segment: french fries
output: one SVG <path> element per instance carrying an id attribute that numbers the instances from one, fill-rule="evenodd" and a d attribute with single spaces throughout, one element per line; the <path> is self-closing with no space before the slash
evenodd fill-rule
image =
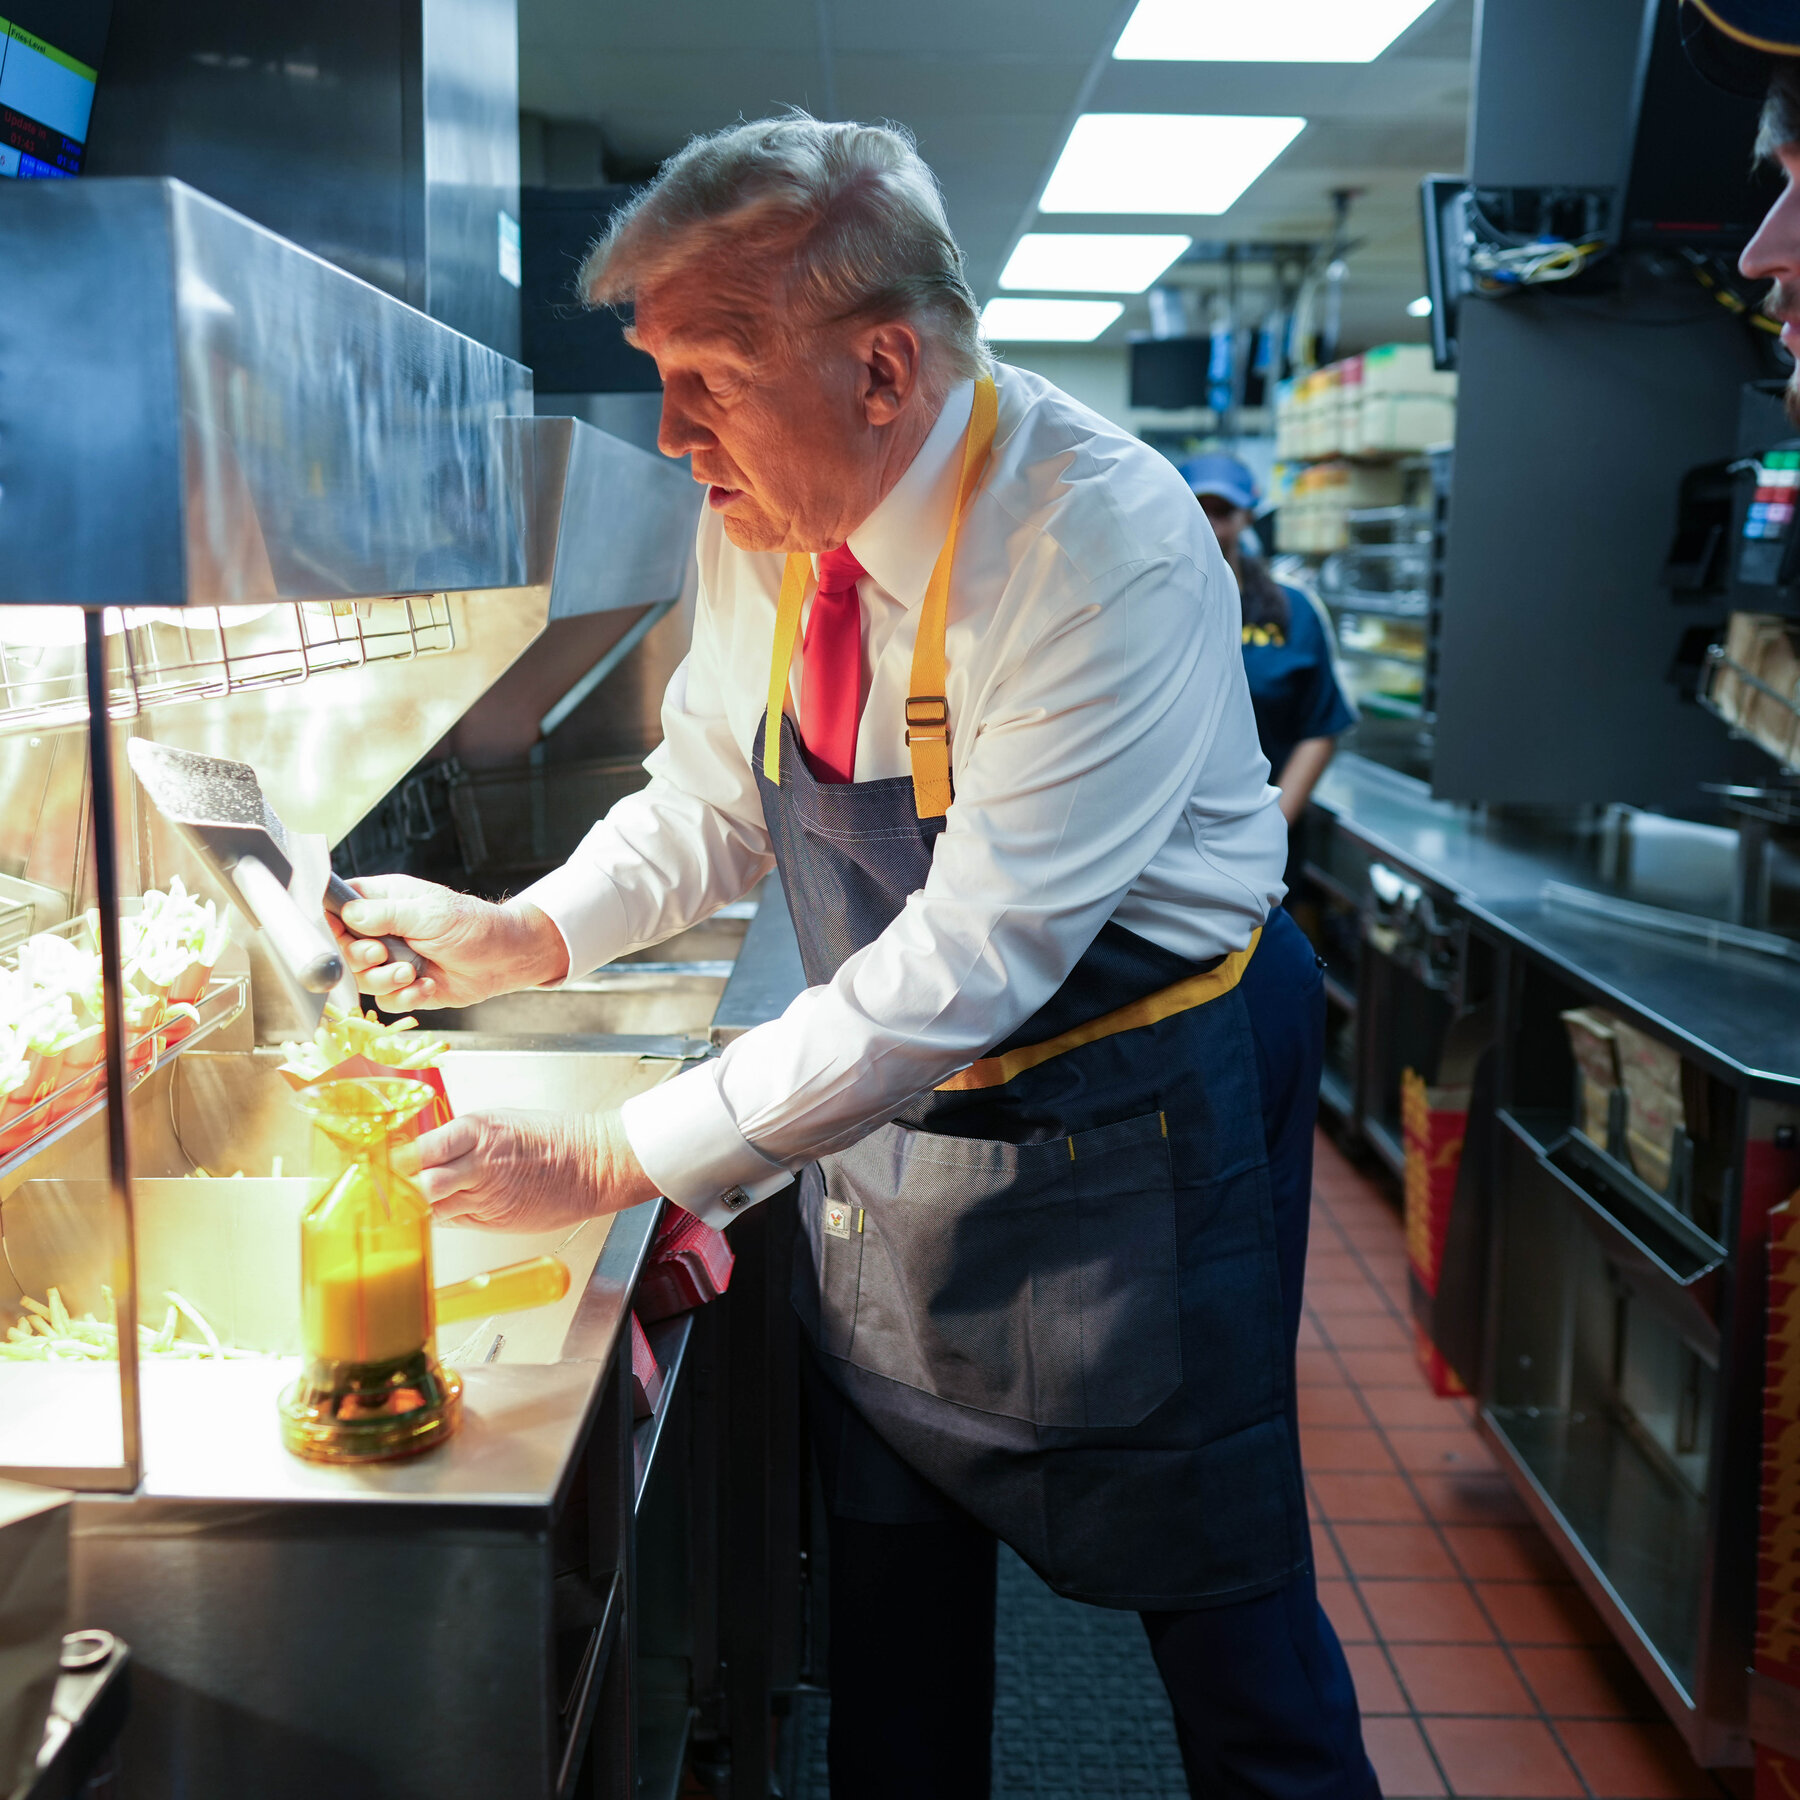
<path id="1" fill-rule="evenodd" d="M 428 1068 L 449 1048 L 447 1039 L 419 1029 L 417 1019 L 408 1017 L 391 1024 L 383 1023 L 375 1013 L 348 1012 L 329 1004 L 311 1043 L 291 1042 L 284 1044 L 284 1069 L 305 1081 L 315 1080 L 343 1062 L 359 1056 L 385 1068 Z"/>
<path id="2" fill-rule="evenodd" d="M 91 1311 L 77 1318 L 70 1314 L 57 1287 L 51 1286 L 43 1303 L 25 1296 L 21 1321 L 8 1329 L 0 1344 L 0 1361 L 70 1362 L 118 1360 L 118 1329 L 112 1289 L 102 1287 L 109 1318 L 99 1321 Z M 181 1361 L 200 1360 L 257 1359 L 264 1353 L 222 1344 L 210 1324 L 192 1303 L 171 1289 L 163 1294 L 168 1306 L 161 1326 L 138 1325 L 139 1357 Z M 178 1335 L 184 1320 L 200 1334 L 198 1340 Z"/>
<path id="3" fill-rule="evenodd" d="M 139 911 L 120 920 L 121 951 L 127 985 L 178 1004 L 198 997 L 206 972 L 212 969 L 229 938 L 228 923 L 211 900 L 203 901 L 188 893 L 179 875 L 172 877 L 168 891 L 151 890 L 143 895 Z"/>
<path id="4" fill-rule="evenodd" d="M 103 1051 L 101 962 L 96 945 L 95 915 L 91 912 L 73 928 L 39 933 L 24 941 L 0 971 L 0 1156 L 7 1155 L 100 1090 Z M 229 936 L 228 924 L 212 901 L 202 902 L 175 876 L 167 889 L 146 892 L 137 911 L 121 918 L 124 1021 L 131 1072 L 139 1074 L 164 1044 L 176 1041 L 200 1023 L 197 1001 Z"/>

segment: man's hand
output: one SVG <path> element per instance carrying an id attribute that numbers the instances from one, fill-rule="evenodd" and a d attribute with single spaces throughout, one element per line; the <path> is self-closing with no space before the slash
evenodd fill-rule
<path id="1" fill-rule="evenodd" d="M 361 899 L 346 904 L 342 921 L 331 920 L 360 991 L 378 997 L 389 1012 L 470 1005 L 499 993 L 543 985 L 568 975 L 568 954 L 556 925 L 538 908 L 523 900 L 497 904 L 403 874 L 353 880 Z M 378 936 L 399 936 L 420 953 L 415 966 L 389 962 Z"/>
<path id="2" fill-rule="evenodd" d="M 521 1232 L 557 1230 L 655 1198 L 657 1190 L 638 1162 L 616 1114 L 599 1117 L 509 1110 L 464 1115 L 418 1139 L 399 1160 L 402 1169 L 411 1169 L 438 1222 Z"/>

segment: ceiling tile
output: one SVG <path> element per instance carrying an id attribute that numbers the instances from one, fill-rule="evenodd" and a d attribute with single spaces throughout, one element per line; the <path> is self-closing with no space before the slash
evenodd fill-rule
<path id="1" fill-rule="evenodd" d="M 1125 12 L 1120 0 L 829 0 L 812 0 L 664 0 L 628 8 L 611 0 L 520 0 L 521 104 L 534 112 L 599 123 L 610 154 L 628 167 L 654 165 L 693 135 L 795 104 L 840 117 L 891 118 L 909 126 L 936 171 L 979 298 L 990 296 L 1011 243 L 1035 222 L 1030 206 L 1056 156 L 1091 71 L 1088 110 L 1304 114 L 1312 124 L 1225 216 L 1200 220 L 1056 217 L 1050 229 L 1181 229 L 1207 240 L 1323 238 L 1332 226 L 1331 188 L 1362 188 L 1351 215 L 1352 254 L 1343 304 L 1349 334 L 1420 335 L 1402 308 L 1420 289 L 1416 187 L 1420 174 L 1461 167 L 1474 0 L 1442 0 L 1377 61 L 1366 65 L 1116 64 L 1105 54 Z M 1108 337 L 1145 324 L 1140 300 Z"/>

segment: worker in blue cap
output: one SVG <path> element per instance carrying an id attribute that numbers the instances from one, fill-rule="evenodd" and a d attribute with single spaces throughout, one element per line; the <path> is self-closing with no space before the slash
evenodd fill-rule
<path id="1" fill-rule="evenodd" d="M 1681 0 L 1679 22 L 1684 49 L 1699 72 L 1721 88 L 1765 100 L 1756 149 L 1758 157 L 1776 166 L 1786 177 L 1783 189 L 1738 261 L 1745 277 L 1772 281 L 1762 309 L 1781 325 L 1781 341 L 1791 354 L 1800 357 L 1800 5 L 1794 0 Z M 1785 399 L 1790 420 L 1800 428 L 1800 371 L 1795 370 Z"/>
<path id="2" fill-rule="evenodd" d="M 1335 660 L 1331 621 L 1317 598 L 1301 587 L 1276 580 L 1263 560 L 1244 543 L 1260 497 L 1254 476 L 1243 462 L 1230 454 L 1208 453 L 1189 459 L 1180 469 L 1211 524 L 1238 586 L 1242 608 L 1243 654 L 1260 741 L 1290 829 L 1302 816 L 1313 788 L 1331 760 L 1338 738 L 1358 716 L 1343 687 Z"/>

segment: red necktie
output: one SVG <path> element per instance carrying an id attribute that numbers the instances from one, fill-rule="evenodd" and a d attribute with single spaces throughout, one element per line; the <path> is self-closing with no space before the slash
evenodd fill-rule
<path id="1" fill-rule="evenodd" d="M 847 545 L 820 555 L 818 584 L 806 625 L 803 650 L 800 728 L 808 765 L 817 779 L 830 784 L 853 781 L 862 678 L 861 619 L 857 582 L 865 573 Z"/>

